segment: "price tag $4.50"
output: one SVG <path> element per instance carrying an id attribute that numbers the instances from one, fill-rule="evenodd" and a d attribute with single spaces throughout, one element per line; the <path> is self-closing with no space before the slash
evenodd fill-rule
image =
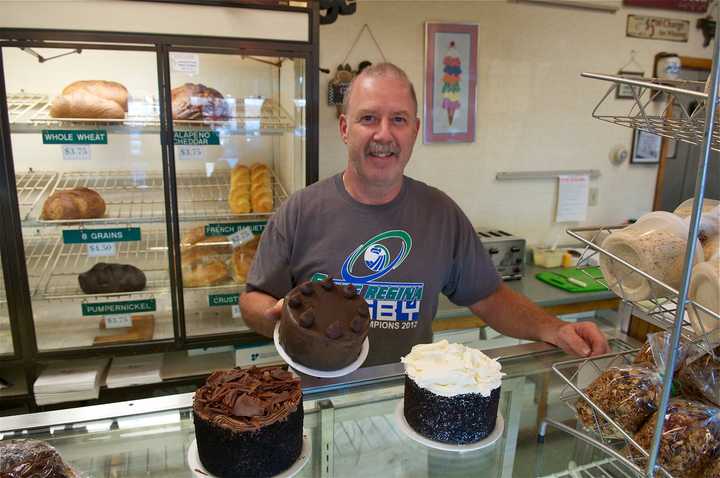
<path id="1" fill-rule="evenodd" d="M 89 257 L 97 257 L 116 256 L 116 243 L 112 242 L 107 243 L 87 243 L 87 253 Z"/>
<path id="2" fill-rule="evenodd" d="M 228 236 L 233 248 L 241 247 L 243 245 L 248 243 L 254 239 L 254 235 L 249 227 L 243 227 L 234 233 Z"/>

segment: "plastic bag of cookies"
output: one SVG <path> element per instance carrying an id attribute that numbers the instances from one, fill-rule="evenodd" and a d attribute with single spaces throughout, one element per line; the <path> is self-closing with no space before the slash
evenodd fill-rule
<path id="1" fill-rule="evenodd" d="M 716 347 L 712 353 L 708 353 L 696 346 L 693 346 L 693 352 L 685 361 L 678 375 L 678 381 L 682 395 L 690 399 L 706 402 L 711 405 L 720 407 L 720 346 Z"/>

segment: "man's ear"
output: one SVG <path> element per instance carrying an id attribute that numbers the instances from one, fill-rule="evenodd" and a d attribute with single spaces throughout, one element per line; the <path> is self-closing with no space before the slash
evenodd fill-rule
<path id="1" fill-rule="evenodd" d="M 347 144 L 348 124 L 348 120 L 347 116 L 343 113 L 341 113 L 339 117 L 339 127 L 340 133 L 344 143 Z"/>

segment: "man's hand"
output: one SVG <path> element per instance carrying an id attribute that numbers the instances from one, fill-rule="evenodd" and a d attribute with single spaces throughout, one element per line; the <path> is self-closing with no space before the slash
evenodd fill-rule
<path id="1" fill-rule="evenodd" d="M 599 329 L 596 324 L 589 322 L 578 322 L 576 323 L 566 323 L 556 328 L 554 334 L 548 337 L 547 341 L 559 347 L 569 354 L 584 357 L 594 356 L 609 353 L 610 349 L 607 341 L 604 335 Z"/>
<path id="2" fill-rule="evenodd" d="M 280 320 L 283 303 L 283 299 L 278 300 L 277 298 L 259 291 L 244 292 L 240 297 L 240 306 L 243 319 L 247 325 L 253 329 L 257 333 L 272 339 L 277 320 Z"/>
<path id="3" fill-rule="evenodd" d="M 276 321 L 281 318 L 283 304 L 284 302 L 284 298 L 281 298 L 271 307 L 264 312 L 264 316 L 269 319 Z"/>

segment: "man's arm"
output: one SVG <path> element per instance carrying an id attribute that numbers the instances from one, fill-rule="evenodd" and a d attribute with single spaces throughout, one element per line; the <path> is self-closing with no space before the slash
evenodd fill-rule
<path id="1" fill-rule="evenodd" d="M 569 353 L 580 356 L 600 355 L 610 352 L 606 338 L 595 324 L 589 322 L 567 323 L 547 313 L 524 296 L 514 291 L 502 282 L 497 290 L 489 296 L 471 305 L 470 310 L 494 329 L 506 335 L 523 339 L 543 341 L 557 346 Z"/>
<path id="2" fill-rule="evenodd" d="M 268 294 L 256 291 L 242 293 L 240 300 L 240 305 L 243 321 L 257 333 L 272 339 L 276 322 L 281 315 L 283 299 L 279 300 Z"/>

